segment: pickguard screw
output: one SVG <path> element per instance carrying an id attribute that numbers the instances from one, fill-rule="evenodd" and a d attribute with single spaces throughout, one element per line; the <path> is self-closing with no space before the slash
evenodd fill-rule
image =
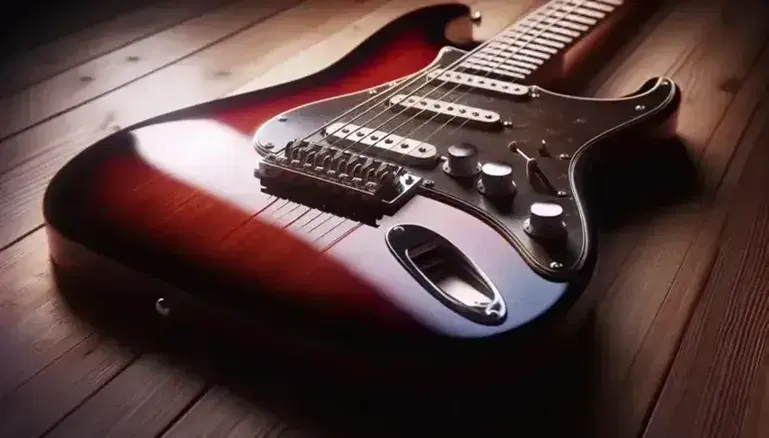
<path id="1" fill-rule="evenodd" d="M 563 153 L 559 155 L 559 159 L 564 160 L 568 160 L 570 157 L 570 155 L 565 153 Z"/>
<path id="2" fill-rule="evenodd" d="M 507 128 L 514 126 L 513 125 L 512 121 L 506 120 L 504 121 L 503 122 L 503 126 Z"/>
<path id="3" fill-rule="evenodd" d="M 268 149 L 272 149 L 274 148 L 274 144 L 272 143 L 268 143 L 263 146 L 264 148 L 270 150 Z"/>
<path id="4" fill-rule="evenodd" d="M 284 122 L 287 121 L 287 116 L 283 115 L 280 115 L 278 119 L 280 122 Z"/>
<path id="5" fill-rule="evenodd" d="M 549 264 L 549 267 L 552 269 L 560 269 L 564 266 L 561 263 L 557 262 L 554 261 Z"/>
<path id="6" fill-rule="evenodd" d="M 378 92 L 377 90 L 373 89 L 368 91 L 368 94 L 372 95 L 376 95 Z"/>
<path id="7" fill-rule="evenodd" d="M 558 191 L 557 194 L 558 197 L 565 197 L 569 194 L 565 191 Z"/>
<path id="8" fill-rule="evenodd" d="M 429 188 L 434 186 L 434 181 L 429 179 L 425 179 L 423 183 L 423 186 Z"/>
<path id="9" fill-rule="evenodd" d="M 643 111 L 647 108 L 643 105 L 636 105 L 635 110 L 639 112 Z"/>
<path id="10" fill-rule="evenodd" d="M 482 15 L 481 11 L 474 11 L 473 13 L 472 11 L 471 18 L 472 22 L 476 23 L 480 23 L 482 20 Z"/>
<path id="11" fill-rule="evenodd" d="M 531 88 L 529 93 L 531 98 L 537 98 L 540 96 L 538 91 L 537 91 L 533 88 Z"/>

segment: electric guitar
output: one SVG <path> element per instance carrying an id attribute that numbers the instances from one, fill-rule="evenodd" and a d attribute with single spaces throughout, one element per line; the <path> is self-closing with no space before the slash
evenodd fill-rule
<path id="1" fill-rule="evenodd" d="M 447 40 L 446 25 L 478 21 L 463 4 L 437 5 L 414 10 L 380 29 L 344 58 L 324 70 L 301 79 L 176 111 L 115 132 L 84 150 L 59 171 L 46 190 L 44 208 L 52 258 L 57 269 L 107 288 L 109 299 L 135 298 L 141 311 L 188 323 L 259 327 L 247 336 L 256 336 L 260 330 L 292 350 L 319 352 L 332 344 L 360 356 L 369 354 L 398 363 L 398 352 L 446 364 L 446 357 L 475 362 L 507 350 L 518 339 L 536 339 L 538 329 L 556 323 L 584 290 L 596 260 L 596 230 L 587 182 L 595 165 L 628 142 L 674 134 L 680 91 L 670 78 L 652 78 L 631 95 L 601 100 L 562 94 L 552 90 L 638 9 L 638 3 L 619 0 L 550 0 L 484 43 Z"/>

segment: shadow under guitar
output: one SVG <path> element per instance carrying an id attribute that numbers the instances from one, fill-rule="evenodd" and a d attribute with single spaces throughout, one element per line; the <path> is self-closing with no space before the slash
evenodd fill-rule
<path id="1" fill-rule="evenodd" d="M 598 367 L 592 363 L 593 330 L 590 317 L 571 339 L 562 341 L 565 347 L 557 355 L 558 359 L 538 364 L 531 374 L 459 375 L 427 389 L 407 373 L 397 376 L 398 385 L 380 384 L 374 380 L 362 384 L 359 379 L 332 378 L 323 368 L 317 368 L 310 363 L 285 360 L 279 352 L 244 339 L 260 337 L 254 333 L 238 333 L 226 338 L 199 327 L 168 326 L 163 320 L 148 318 L 138 321 L 125 316 L 138 314 L 121 303 L 92 290 L 55 267 L 54 274 L 66 305 L 99 334 L 115 340 L 128 350 L 159 354 L 171 366 L 191 371 L 211 385 L 222 386 L 243 399 L 279 417 L 290 427 L 308 431 L 311 436 L 350 437 L 435 436 L 454 437 L 507 435 L 513 431 L 524 436 L 546 435 L 592 436 L 591 398 L 593 374 Z M 522 362 L 534 359 L 522 357 Z"/>
<path id="2" fill-rule="evenodd" d="M 686 144 L 678 136 L 669 139 L 616 145 L 610 145 L 603 150 L 616 150 L 617 154 L 607 155 L 605 165 L 599 165 L 590 177 L 588 189 L 590 208 L 600 232 L 608 232 L 632 223 L 647 220 L 663 209 L 672 205 L 683 203 L 697 196 L 701 191 L 699 172 Z"/>
<path id="3" fill-rule="evenodd" d="M 526 371 L 459 375 L 426 387 L 417 374 L 403 373 L 380 385 L 374 380 L 362 385 L 359 379 L 332 378 L 325 370 L 310 363 L 285 358 L 281 352 L 251 341 L 272 333 L 215 333 L 204 327 L 170 325 L 161 318 L 151 318 L 146 304 L 114 299 L 117 294 L 93 290 L 54 265 L 55 278 L 65 301 L 76 315 L 102 335 L 114 338 L 133 351 L 158 352 L 175 366 L 192 370 L 210 384 L 222 385 L 243 398 L 270 409 L 290 424 L 328 436 L 422 436 L 426 433 L 442 436 L 480 436 L 488 434 L 556 435 L 593 436 L 595 375 L 598 369 L 594 342 L 596 330 L 590 322 L 572 330 L 575 334 L 568 339 L 556 340 L 557 356 L 544 359 L 522 355 L 520 361 L 528 364 Z M 650 215 L 658 208 L 678 202 L 697 191 L 696 171 L 683 143 L 676 139 L 607 149 L 621 152 L 610 158 L 611 165 L 600 166 L 592 175 L 593 194 L 590 201 L 602 228 L 607 230 Z M 128 315 L 144 315 L 139 322 Z"/>

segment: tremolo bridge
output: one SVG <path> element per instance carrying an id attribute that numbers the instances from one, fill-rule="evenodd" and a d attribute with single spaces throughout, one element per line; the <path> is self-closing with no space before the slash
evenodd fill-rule
<path id="1" fill-rule="evenodd" d="M 393 214 L 409 197 L 419 185 L 421 178 L 409 173 L 401 166 L 353 152 L 301 140 L 297 140 L 288 145 L 282 152 L 266 155 L 260 163 L 257 172 L 265 193 L 292 200 L 320 209 L 368 222 Z"/>

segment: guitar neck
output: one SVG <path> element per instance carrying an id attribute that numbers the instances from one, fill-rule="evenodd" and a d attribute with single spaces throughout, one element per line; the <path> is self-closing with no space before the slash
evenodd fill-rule
<path id="1" fill-rule="evenodd" d="M 493 74 L 510 81 L 523 83 L 530 82 L 535 75 L 539 80 L 543 70 L 548 70 L 548 76 L 555 76 L 566 72 L 552 70 L 562 70 L 565 55 L 586 39 L 595 40 L 598 34 L 605 37 L 620 16 L 625 15 L 627 5 L 637 2 L 622 0 L 550 0 L 488 41 L 462 63 L 461 67 L 476 71 L 480 74 Z"/>

